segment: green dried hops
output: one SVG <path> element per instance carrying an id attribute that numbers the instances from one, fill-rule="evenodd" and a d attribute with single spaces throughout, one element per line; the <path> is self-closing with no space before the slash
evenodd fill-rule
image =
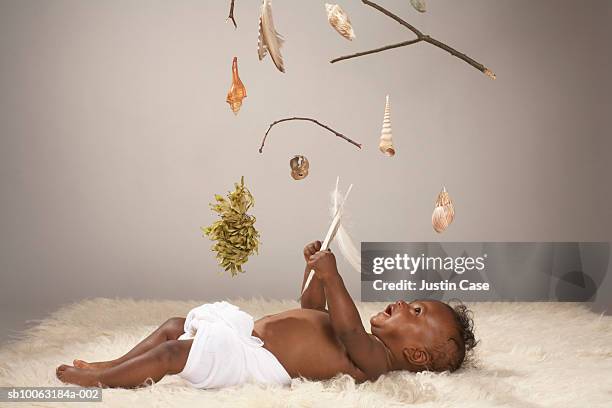
<path id="1" fill-rule="evenodd" d="M 248 261 L 248 257 L 254 253 L 258 253 L 259 241 L 259 233 L 254 226 L 256 218 L 246 213 L 254 204 L 254 198 L 244 184 L 244 177 L 241 177 L 240 184 L 235 183 L 235 191 L 228 193 L 227 199 L 220 195 L 215 195 L 215 203 L 210 204 L 211 209 L 222 218 L 208 227 L 201 227 L 203 233 L 216 243 L 212 246 L 211 250 L 217 253 L 216 257 L 221 267 L 230 272 L 232 276 L 236 276 L 239 272 L 244 272 L 241 266 Z"/>

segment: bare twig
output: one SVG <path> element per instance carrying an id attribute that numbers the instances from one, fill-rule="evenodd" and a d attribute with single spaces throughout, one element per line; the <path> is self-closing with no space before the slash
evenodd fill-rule
<path id="1" fill-rule="evenodd" d="M 235 28 L 236 30 L 237 28 L 237 24 L 234 17 L 234 12 L 235 0 L 231 0 L 229 13 L 228 20 L 231 20 Z"/>
<path id="2" fill-rule="evenodd" d="M 291 117 L 277 120 L 271 123 L 268 128 L 262 140 L 261 145 L 259 149 L 259 153 L 263 153 L 263 150 L 266 139 L 272 127 L 279 123 L 294 120 L 310 121 L 324 128 L 341 138 L 361 149 L 362 144 L 355 141 L 314 119 L 305 117 Z"/>
<path id="3" fill-rule="evenodd" d="M 401 47 L 417 43 L 423 41 L 422 39 L 416 39 L 402 42 L 395 44 L 393 44 L 378 48 L 349 55 L 336 58 L 329 62 L 333 63 L 347 59 L 353 58 L 370 54 L 376 53 L 387 50 Z"/>
<path id="4" fill-rule="evenodd" d="M 398 16 L 379 5 L 369 0 L 362 0 L 363 3 L 379 11 L 397 22 L 415 34 L 417 38 L 413 40 L 406 41 L 366 51 L 339 57 L 329 61 L 332 63 L 388 50 L 414 44 L 421 42 L 426 42 L 448 52 L 452 55 L 464 61 L 485 74 L 492 79 L 496 78 L 495 74 L 482 64 L 471 58 L 465 54 L 430 36 L 425 34 Z"/>

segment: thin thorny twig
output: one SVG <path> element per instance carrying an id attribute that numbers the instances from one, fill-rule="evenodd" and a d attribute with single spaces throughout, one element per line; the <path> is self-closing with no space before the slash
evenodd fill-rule
<path id="1" fill-rule="evenodd" d="M 292 120 L 298 120 L 309 121 L 314 123 L 324 128 L 341 138 L 361 149 L 362 144 L 355 141 L 340 133 L 326 125 L 321 123 L 315 119 L 304 117 L 291 117 L 277 120 L 271 123 L 268 128 L 262 140 L 261 145 L 259 149 L 259 153 L 263 153 L 263 150 L 266 139 L 272 127 L 279 123 Z"/>

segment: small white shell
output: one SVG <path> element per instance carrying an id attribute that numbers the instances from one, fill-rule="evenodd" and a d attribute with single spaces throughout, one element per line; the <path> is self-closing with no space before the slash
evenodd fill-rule
<path id="1" fill-rule="evenodd" d="M 439 233 L 444 232 L 449 225 L 453 222 L 455 214 L 454 206 L 450 197 L 448 193 L 444 187 L 439 194 L 436 200 L 435 207 L 432 216 L 432 225 L 435 231 Z"/>
<path id="2" fill-rule="evenodd" d="M 422 13 L 426 12 L 426 5 L 425 0 L 410 0 L 412 6 L 418 11 Z"/>
<path id="3" fill-rule="evenodd" d="M 390 118 L 390 109 L 389 96 L 387 95 L 383 122 L 379 146 L 380 151 L 387 156 L 390 157 L 394 156 L 396 151 L 393 145 L 392 134 L 392 130 Z"/>
<path id="4" fill-rule="evenodd" d="M 335 4 L 330 4 L 326 3 L 325 6 L 328 16 L 328 20 L 331 26 L 340 34 L 345 38 L 352 41 L 355 37 L 354 31 L 352 27 L 350 19 L 346 13 L 339 5 Z"/>

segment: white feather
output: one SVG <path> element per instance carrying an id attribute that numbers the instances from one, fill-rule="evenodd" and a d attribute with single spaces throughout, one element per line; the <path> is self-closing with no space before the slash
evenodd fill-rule
<path id="1" fill-rule="evenodd" d="M 361 271 L 361 257 L 360 250 L 355 245 L 349 234 L 341 223 L 336 234 L 335 240 L 343 256 L 356 271 L 360 273 Z M 338 176 L 335 189 L 332 193 L 332 216 L 335 214 L 339 206 L 343 196 L 340 194 L 338 186 L 339 182 L 339 178 Z M 346 209 L 345 214 L 346 216 Z"/>
<path id="2" fill-rule="evenodd" d="M 271 0 L 263 0 L 261 10 L 259 21 L 258 52 L 259 60 L 261 60 L 269 53 L 275 65 L 281 72 L 285 72 L 283 59 L 280 50 L 284 42 L 282 36 L 276 31 L 272 15 Z"/>

